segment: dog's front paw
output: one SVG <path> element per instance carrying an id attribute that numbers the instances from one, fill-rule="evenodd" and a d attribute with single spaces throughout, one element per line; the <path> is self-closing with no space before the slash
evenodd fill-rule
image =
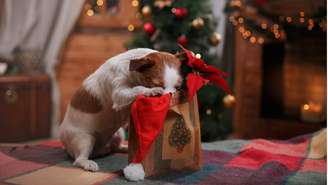
<path id="1" fill-rule="evenodd" d="M 144 95 L 147 96 L 151 96 L 162 95 L 164 93 L 164 89 L 160 87 L 153 87 L 155 88 L 146 89 L 148 90 L 144 92 Z"/>
<path id="2" fill-rule="evenodd" d="M 79 160 L 75 161 L 73 165 L 76 166 L 80 167 L 88 171 L 92 171 L 94 172 L 99 170 L 99 166 L 98 165 L 95 161 L 84 159 L 83 160 Z"/>

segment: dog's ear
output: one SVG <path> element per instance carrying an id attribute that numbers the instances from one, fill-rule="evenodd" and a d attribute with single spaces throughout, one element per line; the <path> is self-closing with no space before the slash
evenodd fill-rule
<path id="1" fill-rule="evenodd" d="M 136 71 L 141 72 L 155 65 L 155 61 L 152 60 L 146 57 L 139 59 L 134 59 L 130 61 L 129 68 L 130 71 Z"/>

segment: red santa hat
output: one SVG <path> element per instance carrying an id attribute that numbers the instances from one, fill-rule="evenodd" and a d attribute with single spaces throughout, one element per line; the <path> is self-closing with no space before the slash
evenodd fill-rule
<path id="1" fill-rule="evenodd" d="M 166 94 L 161 96 L 147 97 L 143 95 L 138 96 L 134 102 L 131 107 L 131 113 L 136 135 L 138 139 L 138 147 L 134 157 L 129 165 L 125 167 L 123 171 L 126 178 L 133 181 L 143 180 L 145 174 L 142 165 L 140 164 L 144 158 L 150 148 L 152 144 L 159 134 L 163 127 L 164 122 L 169 108 L 171 98 L 171 94 Z"/>
<path id="2" fill-rule="evenodd" d="M 143 95 L 138 96 L 135 101 L 132 105 L 131 109 L 131 113 L 136 134 L 138 141 L 138 146 L 137 151 L 132 161 L 134 163 L 140 163 L 143 159 L 152 144 L 157 137 L 163 127 L 163 124 L 168 111 L 171 97 L 170 93 L 165 95 L 161 96 L 147 97 Z"/>

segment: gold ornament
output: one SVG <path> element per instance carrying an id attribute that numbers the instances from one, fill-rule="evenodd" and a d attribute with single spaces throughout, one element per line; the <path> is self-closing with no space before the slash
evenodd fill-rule
<path id="1" fill-rule="evenodd" d="M 203 19 L 199 17 L 199 18 L 194 19 L 192 22 L 192 26 L 197 29 L 199 29 L 203 27 L 204 25 L 204 20 Z"/>
<path id="2" fill-rule="evenodd" d="M 211 44 L 215 46 L 217 45 L 221 42 L 222 38 L 220 34 L 216 32 L 215 32 L 211 35 L 210 39 L 209 39 Z"/>
<path id="3" fill-rule="evenodd" d="M 157 0 L 154 2 L 154 6 L 159 8 L 160 9 L 164 9 L 162 8 L 167 7 L 171 6 L 172 2 L 172 0 Z"/>
<path id="4" fill-rule="evenodd" d="M 144 6 L 142 9 L 142 12 L 143 16 L 148 17 L 146 16 L 150 16 L 152 12 L 151 7 L 147 5 L 148 6 Z"/>
<path id="5" fill-rule="evenodd" d="M 230 108 L 234 106 L 236 102 L 236 100 L 234 96 L 230 94 L 229 94 L 227 95 L 223 98 L 224 107 L 225 106 L 226 108 Z"/>

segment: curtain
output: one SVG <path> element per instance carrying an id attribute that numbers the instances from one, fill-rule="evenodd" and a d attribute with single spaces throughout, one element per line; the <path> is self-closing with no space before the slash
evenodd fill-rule
<path id="1" fill-rule="evenodd" d="M 56 136 L 59 123 L 59 96 L 54 69 L 59 60 L 60 52 L 65 41 L 79 16 L 85 0 L 53 0 L 49 1 L 41 0 L 0 0 L 0 56 L 9 60 L 14 58 L 17 47 L 22 52 L 26 52 L 33 53 L 42 65 L 45 71 L 50 77 L 52 81 L 52 117 L 51 121 L 52 127 L 52 136 Z"/>
<path id="2" fill-rule="evenodd" d="M 227 2 L 227 0 L 211 0 L 212 10 L 215 18 L 217 19 L 218 23 L 216 30 L 222 37 L 222 40 L 220 44 L 218 45 L 217 50 L 218 53 L 221 58 L 222 56 L 225 43 L 225 32 L 226 20 L 226 16 L 224 12 L 224 9 Z"/>

